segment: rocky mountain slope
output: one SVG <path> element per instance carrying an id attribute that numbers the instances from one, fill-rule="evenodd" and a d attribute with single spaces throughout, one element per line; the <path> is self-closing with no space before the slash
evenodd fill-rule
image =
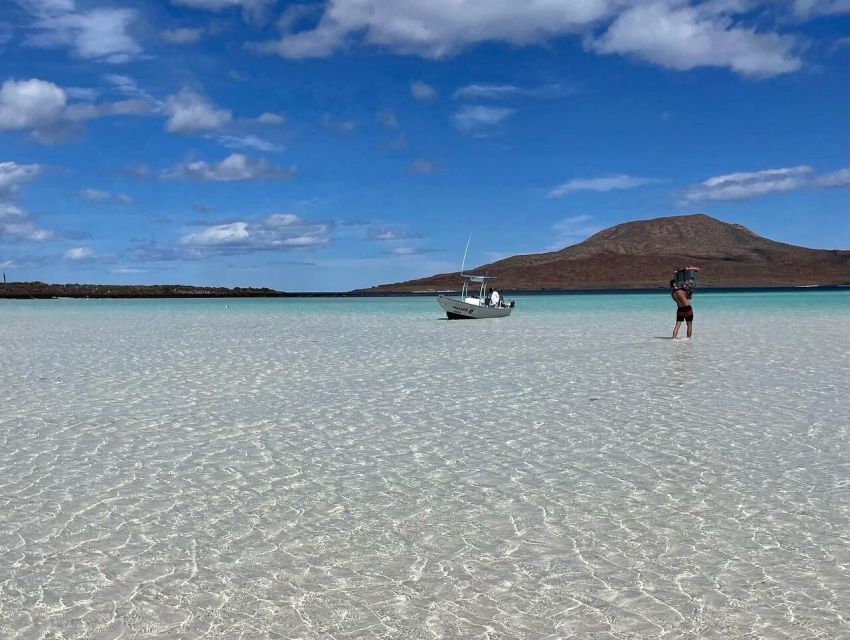
<path id="1" fill-rule="evenodd" d="M 584 241 L 555 252 L 515 256 L 476 267 L 468 272 L 497 276 L 497 288 L 509 290 L 638 288 L 666 287 L 673 271 L 680 266 L 695 264 L 700 267 L 700 285 L 706 287 L 784 286 L 850 284 L 850 251 L 811 249 L 769 240 L 738 224 L 729 224 L 703 214 L 694 214 L 623 223 L 598 232 Z M 459 279 L 457 271 L 404 282 L 379 285 L 363 292 L 438 291 L 459 289 Z"/>

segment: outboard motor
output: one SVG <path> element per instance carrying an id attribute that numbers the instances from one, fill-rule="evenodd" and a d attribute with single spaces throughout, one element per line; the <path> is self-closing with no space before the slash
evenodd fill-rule
<path id="1" fill-rule="evenodd" d="M 697 278 L 699 270 L 699 267 L 691 265 L 677 269 L 674 275 L 675 288 L 681 288 L 692 289 L 697 286 Z"/>

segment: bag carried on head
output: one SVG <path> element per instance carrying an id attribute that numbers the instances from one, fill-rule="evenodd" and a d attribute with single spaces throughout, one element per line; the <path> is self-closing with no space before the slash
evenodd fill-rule
<path id="1" fill-rule="evenodd" d="M 697 287 L 697 278 L 699 270 L 699 267 L 691 265 L 677 269 L 674 274 L 673 279 L 677 288 L 687 288 L 691 289 Z"/>

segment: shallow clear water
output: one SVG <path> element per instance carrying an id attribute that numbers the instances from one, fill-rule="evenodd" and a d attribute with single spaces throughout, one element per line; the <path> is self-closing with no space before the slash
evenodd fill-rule
<path id="1" fill-rule="evenodd" d="M 0 637 L 7 638 L 759 638 L 850 638 L 850 294 L 833 292 L 697 294 L 694 341 L 670 341 L 675 306 L 667 295 L 524 296 L 510 319 L 445 322 L 434 300 L 425 298 L 210 301 L 0 301 Z"/>

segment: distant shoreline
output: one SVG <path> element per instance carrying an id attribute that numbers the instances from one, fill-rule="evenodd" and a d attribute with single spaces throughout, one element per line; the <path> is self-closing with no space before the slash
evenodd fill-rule
<path id="1" fill-rule="evenodd" d="M 457 295 L 460 291 L 367 291 L 363 290 L 330 292 L 286 292 L 265 288 L 250 288 L 194 287 L 182 285 L 49 285 L 42 283 L 0 283 L 0 299 L 36 300 L 65 299 L 228 299 L 251 298 L 366 298 L 409 297 L 432 297 L 438 295 Z M 503 294 L 511 296 L 547 295 L 655 294 L 668 291 L 666 287 L 650 288 L 545 289 L 537 290 L 520 290 L 502 289 Z M 850 285 L 834 285 L 828 285 L 701 287 L 697 290 L 701 293 L 822 291 L 827 290 L 850 290 Z"/>

